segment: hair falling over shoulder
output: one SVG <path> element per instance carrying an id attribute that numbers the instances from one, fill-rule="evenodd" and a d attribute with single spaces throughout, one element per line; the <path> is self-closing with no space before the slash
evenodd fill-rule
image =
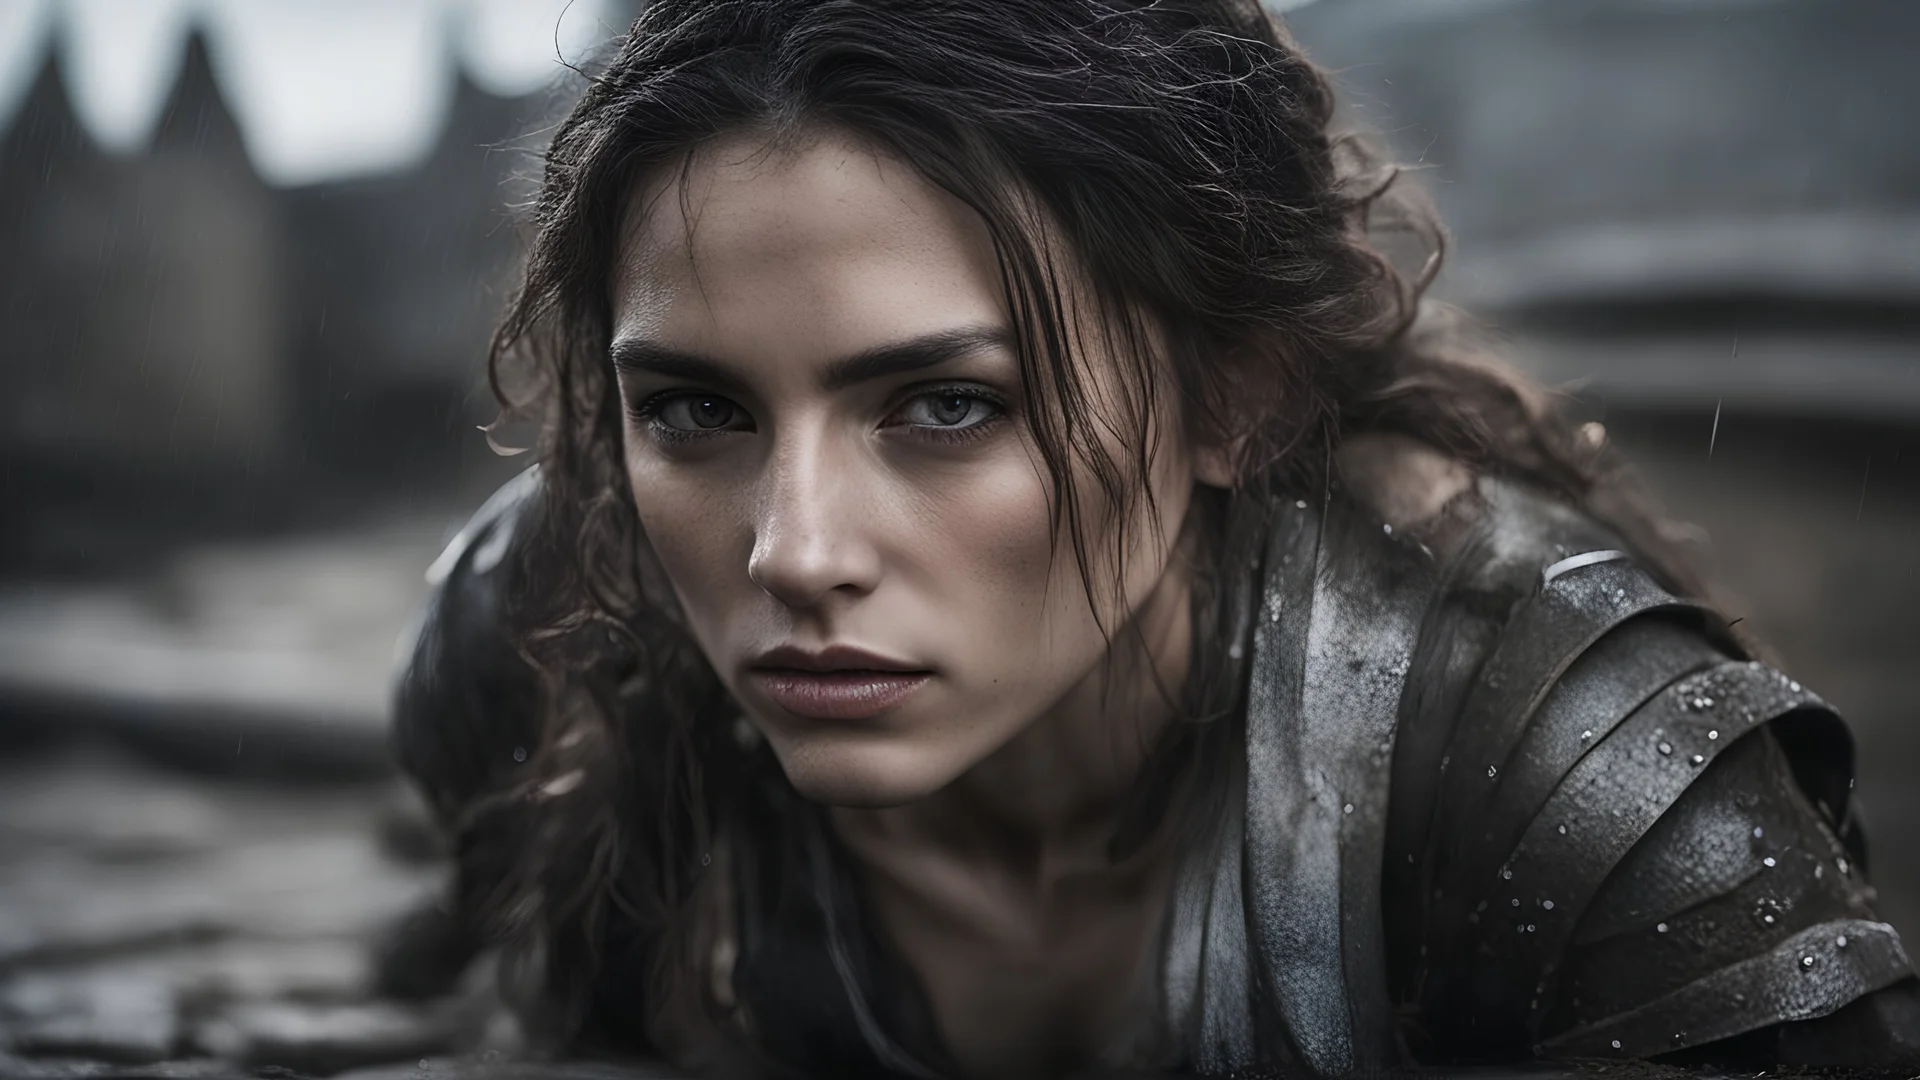
<path id="1" fill-rule="evenodd" d="M 680 1059 L 708 1059 L 733 1018 L 710 973 L 716 930 L 708 874 L 733 794 L 751 776 L 724 693 L 689 635 L 639 526 L 622 460 L 623 410 L 611 376 L 609 285 L 632 192 L 678 168 L 702 144 L 743 128 L 791 139 L 823 126 L 842 129 L 899 158 L 977 211 L 993 236 L 1015 329 L 1033 437 L 1056 490 L 1055 523 L 1082 553 L 1092 514 L 1122 514 L 1141 491 L 1145 449 L 1112 452 L 1091 435 L 1086 392 L 1072 363 L 1061 279 L 1075 273 L 1089 281 L 1132 387 L 1170 369 L 1186 430 L 1237 448 L 1238 484 L 1228 501 L 1319 490 L 1338 441 L 1358 431 L 1405 434 L 1484 471 L 1531 481 L 1610 524 L 1683 591 L 1697 585 L 1599 441 L 1580 438 L 1549 396 L 1500 365 L 1463 319 L 1422 298 L 1439 267 L 1445 232 L 1418 193 L 1360 138 L 1334 133 L 1330 80 L 1252 0 L 652 0 L 553 136 L 532 218 L 527 270 L 493 342 L 489 371 L 506 415 L 537 420 L 544 492 L 535 553 L 513 606 L 523 654 L 543 678 L 535 778 L 477 800 L 463 819 L 462 858 L 486 863 L 484 903 L 535 1026 L 562 1042 L 591 1027 L 595 980 L 612 963 L 639 974 L 653 1044 Z M 1153 394 L 1135 393 L 1138 431 L 1153 423 Z M 1418 268 L 1402 269 L 1384 251 L 1418 247 Z M 1104 496 L 1075 490 L 1070 465 Z"/>

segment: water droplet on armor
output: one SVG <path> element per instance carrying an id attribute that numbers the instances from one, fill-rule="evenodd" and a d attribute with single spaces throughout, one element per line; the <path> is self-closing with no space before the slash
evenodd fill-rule
<path id="1" fill-rule="evenodd" d="M 1520 905 L 1520 901 L 1518 898 L 1514 898 L 1510 901 L 1510 905 L 1515 908 L 1518 908 Z"/>
<path id="2" fill-rule="evenodd" d="M 1513 874 L 1510 868 L 1502 868 L 1500 877 L 1504 880 L 1512 880 Z"/>
<path id="3" fill-rule="evenodd" d="M 1497 777 L 1498 771 L 1497 766 L 1489 765 L 1487 771 L 1487 775 L 1489 778 L 1493 778 Z"/>
<path id="4" fill-rule="evenodd" d="M 1843 934 L 1835 938 L 1835 946 L 1842 949 L 1847 948 L 1848 940 Z"/>
<path id="5" fill-rule="evenodd" d="M 1824 865 L 1820 864 L 1816 864 L 1814 870 L 1814 877 L 1818 880 L 1822 879 L 1824 871 Z"/>
<path id="6" fill-rule="evenodd" d="M 1690 756 L 1690 763 L 1695 766 L 1699 766 L 1703 764 L 1705 759 L 1702 754 L 1696 753 Z"/>
<path id="7" fill-rule="evenodd" d="M 1531 933 L 1536 931 L 1536 924 L 1526 924 L 1526 932 Z"/>
<path id="8" fill-rule="evenodd" d="M 1655 926 L 1656 932 L 1663 934 L 1668 932 L 1669 928 L 1668 924 L 1664 922 L 1660 922 Z"/>
<path id="9" fill-rule="evenodd" d="M 1764 834 L 1763 828 L 1759 826 L 1755 826 L 1752 833 L 1754 838 L 1761 838 Z"/>
<path id="10" fill-rule="evenodd" d="M 703 853 L 700 860 L 703 867 L 710 866 L 712 861 L 710 853 Z"/>
<path id="11" fill-rule="evenodd" d="M 1836 860 L 1837 868 L 1842 875 L 1847 874 L 1849 869 L 1848 862 L 1845 858 L 1840 858 Z"/>
<path id="12" fill-rule="evenodd" d="M 1393 528 L 1391 524 L 1383 524 L 1384 535 L 1391 536 L 1393 532 Z"/>
<path id="13" fill-rule="evenodd" d="M 1554 902 L 1551 900 L 1544 900 L 1541 902 L 1543 909 L 1550 911 L 1554 909 Z"/>
<path id="14" fill-rule="evenodd" d="M 1568 835 L 1568 828 L 1564 823 L 1557 826 L 1558 835 Z"/>
<path id="15" fill-rule="evenodd" d="M 1789 687 L 1792 692 L 1799 693 L 1802 691 L 1802 686 L 1796 681 L 1789 681 Z"/>
<path id="16" fill-rule="evenodd" d="M 1581 732 L 1580 737 L 1581 741 L 1586 741 L 1592 738 L 1594 733 L 1591 729 L 1586 729 Z"/>
<path id="17" fill-rule="evenodd" d="M 1406 858 L 1406 860 L 1410 865 L 1415 863 L 1415 858 L 1413 854 L 1409 853 Z"/>
<path id="18" fill-rule="evenodd" d="M 1346 803 L 1343 807 L 1343 814 L 1352 814 L 1354 810 L 1354 804 L 1350 803 Z"/>
<path id="19" fill-rule="evenodd" d="M 1657 745 L 1658 751 L 1663 755 L 1671 755 L 1673 747 L 1669 742 L 1663 741 Z"/>
<path id="20" fill-rule="evenodd" d="M 1776 920 L 1774 915 L 1770 914 L 1766 914 L 1763 918 L 1763 922 L 1769 925 L 1773 924 Z"/>
<path id="21" fill-rule="evenodd" d="M 1621 1049 L 1622 1044 L 1620 1040 L 1616 1039 L 1611 1041 L 1611 1047 L 1616 1050 Z"/>
<path id="22" fill-rule="evenodd" d="M 1708 741 L 1714 741 L 1718 739 L 1720 732 L 1716 729 L 1710 729 L 1707 734 Z"/>
<path id="23" fill-rule="evenodd" d="M 1816 958 L 1810 955 L 1801 957 L 1801 965 L 1803 969 L 1812 969 L 1816 964 Z"/>
<path id="24" fill-rule="evenodd" d="M 1771 856 L 1763 857 L 1763 865 L 1769 868 L 1775 867 L 1777 864 L 1775 858 Z"/>
<path id="25" fill-rule="evenodd" d="M 512 752 L 512 757 L 515 762 L 524 762 L 527 758 L 527 753 L 524 747 L 516 746 Z"/>
<path id="26" fill-rule="evenodd" d="M 1237 660 L 1242 658 L 1243 654 L 1243 650 L 1240 644 L 1236 643 L 1228 649 L 1228 654 L 1231 659 Z"/>
<path id="27" fill-rule="evenodd" d="M 1747 999 L 1745 993 L 1736 993 L 1733 997 L 1735 1004 L 1744 1005 Z"/>

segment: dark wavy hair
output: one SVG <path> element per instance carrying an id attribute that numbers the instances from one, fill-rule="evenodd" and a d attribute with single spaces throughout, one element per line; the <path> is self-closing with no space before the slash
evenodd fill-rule
<path id="1" fill-rule="evenodd" d="M 539 561 L 515 617 L 545 688 L 534 766 L 468 816 L 467 829 L 499 829 L 498 867 L 486 904 L 546 1019 L 562 1036 L 578 1028 L 613 926 L 644 958 L 650 1035 L 663 1050 L 693 1058 L 722 1015 L 707 968 L 715 901 L 703 871 L 730 788 L 746 775 L 725 693 L 687 632 L 638 522 L 622 460 L 623 415 L 609 362 L 610 282 L 633 192 L 682 168 L 701 145 L 745 130 L 779 143 L 835 128 L 897 157 L 980 214 L 997 250 L 1036 442 L 1056 492 L 1055 519 L 1086 567 L 1086 539 L 1138 506 L 1160 372 L 1170 372 L 1182 428 L 1190 437 L 1235 447 L 1238 484 L 1212 506 L 1320 490 L 1339 440 L 1357 431 L 1403 433 L 1484 470 L 1533 482 L 1612 525 L 1683 589 L 1693 583 L 1622 489 L 1603 449 L 1564 423 L 1548 398 L 1491 360 L 1460 324 L 1421 298 L 1439 263 L 1443 232 L 1414 192 L 1359 140 L 1330 133 L 1335 101 L 1327 78 L 1254 0 L 652 0 L 553 137 L 535 206 L 526 276 L 494 339 L 489 370 L 506 411 L 538 418 L 544 489 Z M 1136 444 L 1117 455 L 1100 447 L 1073 352 L 1070 279 L 1088 283 L 1122 368 Z M 1423 255 L 1405 271 L 1384 253 L 1383 231 L 1412 238 Z"/>

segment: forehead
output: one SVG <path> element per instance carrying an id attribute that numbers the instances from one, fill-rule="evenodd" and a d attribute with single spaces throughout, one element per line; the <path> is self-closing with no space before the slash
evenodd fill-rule
<path id="1" fill-rule="evenodd" d="M 964 203 L 926 182 L 909 164 L 850 136 L 826 130 L 797 143 L 772 144 L 765 135 L 740 134 L 700 147 L 680 166 L 638 187 L 628 207 L 621 257 L 612 287 L 617 334 L 730 353 L 857 351 L 880 338 L 944 329 L 957 323 L 1005 322 L 999 271 L 985 223 Z"/>

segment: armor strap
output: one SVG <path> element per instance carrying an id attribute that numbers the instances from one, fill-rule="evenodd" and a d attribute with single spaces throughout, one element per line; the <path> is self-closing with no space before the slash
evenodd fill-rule
<path id="1" fill-rule="evenodd" d="M 1292 1047 L 1259 1046 L 1262 1058 L 1282 1061 L 1290 1048 L 1299 1066 L 1322 1076 L 1386 1067 L 1394 1060 L 1393 1014 L 1387 988 L 1380 890 L 1392 749 L 1407 674 L 1424 617 L 1437 591 L 1439 572 L 1427 550 L 1398 536 L 1348 500 L 1329 500 L 1324 510 L 1284 514 L 1271 537 L 1262 607 L 1256 615 L 1247 707 L 1244 875 L 1252 966 L 1262 1010 L 1256 1030 L 1286 1032 Z"/>
<path id="2" fill-rule="evenodd" d="M 1808 927 L 1763 954 L 1726 966 L 1640 1007 L 1561 1034 L 1539 1044 L 1538 1053 L 1562 1057 L 1643 1058 L 1714 1042 L 1776 1023 L 1812 1019 L 1831 1013 L 1862 996 L 1893 984 L 1911 973 L 1911 964 L 1892 926 L 1867 920 L 1835 920 Z"/>

